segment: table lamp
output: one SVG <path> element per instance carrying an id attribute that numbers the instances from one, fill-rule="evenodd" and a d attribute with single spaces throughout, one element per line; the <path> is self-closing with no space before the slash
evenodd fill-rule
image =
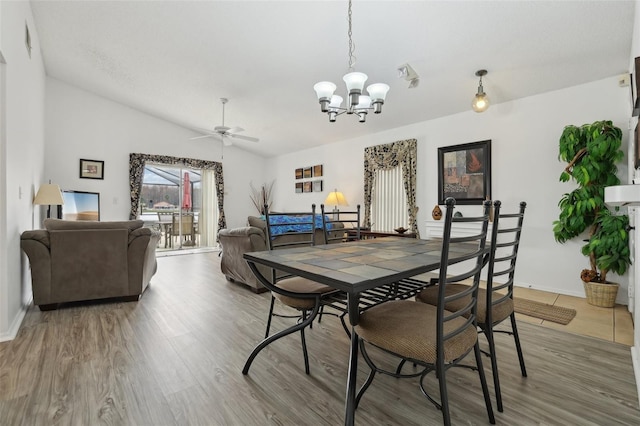
<path id="1" fill-rule="evenodd" d="M 336 189 L 332 192 L 330 192 L 324 202 L 325 205 L 334 205 L 333 214 L 333 220 L 339 220 L 339 211 L 338 206 L 348 206 L 346 199 L 343 194 Z"/>
<path id="2" fill-rule="evenodd" d="M 51 205 L 63 205 L 64 203 L 60 187 L 56 184 L 45 184 L 40 187 L 33 201 L 33 205 L 48 205 L 47 212 L 47 218 L 50 218 Z"/>

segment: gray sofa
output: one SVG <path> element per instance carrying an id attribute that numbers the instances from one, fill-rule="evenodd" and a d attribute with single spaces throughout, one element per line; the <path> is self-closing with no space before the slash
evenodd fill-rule
<path id="1" fill-rule="evenodd" d="M 45 230 L 24 231 L 21 237 L 21 247 L 28 256 L 31 266 L 32 286 L 34 303 L 42 310 L 56 309 L 58 303 L 119 297 L 129 301 L 138 300 L 148 285 L 157 268 L 155 250 L 160 238 L 160 233 L 149 228 L 143 228 L 143 220 L 106 222 L 86 221 L 69 221 L 54 219 L 45 219 Z"/>
<path id="2" fill-rule="evenodd" d="M 243 253 L 267 250 L 266 237 L 267 233 L 265 220 L 259 217 L 249 216 L 248 221 L 249 226 L 231 229 L 222 229 L 219 233 L 219 240 L 222 247 L 221 269 L 227 280 L 244 284 L 257 293 L 267 291 L 255 277 L 243 257 Z M 315 244 L 325 244 L 325 239 L 322 228 L 315 228 Z M 294 242 L 297 238 L 295 234 L 278 235 L 273 240 L 277 242 L 285 240 Z M 260 265 L 264 276 L 271 276 L 270 269 Z M 338 223 L 333 226 L 340 227 L 344 226 Z"/>

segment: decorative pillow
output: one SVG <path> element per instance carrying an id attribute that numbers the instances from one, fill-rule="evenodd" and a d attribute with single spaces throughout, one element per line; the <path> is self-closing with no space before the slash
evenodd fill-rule
<path id="1" fill-rule="evenodd" d="M 95 229 L 120 229 L 125 228 L 131 231 L 142 227 L 145 223 L 141 220 L 115 221 L 107 221 L 103 222 L 95 221 L 70 221 L 58 219 L 53 219 L 49 218 L 44 220 L 44 226 L 48 231 L 61 230 L 72 230 Z"/>

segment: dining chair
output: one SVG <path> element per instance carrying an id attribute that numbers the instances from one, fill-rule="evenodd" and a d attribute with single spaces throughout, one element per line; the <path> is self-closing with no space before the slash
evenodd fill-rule
<path id="1" fill-rule="evenodd" d="M 173 238 L 178 236 L 178 238 L 182 237 L 184 241 L 191 241 L 191 246 L 194 242 L 195 237 L 194 226 L 194 217 L 193 213 L 187 212 L 189 213 L 173 213 L 172 220 L 172 224 L 170 228 L 170 233 L 171 237 L 170 242 L 170 247 L 173 247 Z"/>
<path id="2" fill-rule="evenodd" d="M 164 241 L 164 247 L 167 248 L 170 242 L 171 238 L 171 227 L 173 220 L 173 211 L 167 212 L 157 212 L 158 218 L 158 224 L 163 235 Z"/>
<path id="3" fill-rule="evenodd" d="M 487 274 L 486 289 L 480 288 L 478 292 L 478 307 L 477 320 L 478 326 L 487 339 L 489 350 L 488 354 L 491 360 L 497 408 L 502 413 L 503 407 L 495 344 L 494 333 L 506 333 L 513 336 L 519 361 L 522 376 L 527 377 L 526 369 L 516 323 L 513 299 L 513 288 L 516 263 L 522 230 L 526 202 L 521 202 L 519 212 L 515 213 L 501 213 L 501 201 L 494 201 L 494 220 L 491 235 L 490 253 L 487 265 Z M 425 289 L 416 296 L 417 301 L 434 305 L 438 303 L 438 285 Z M 464 291 L 469 287 L 464 284 L 457 284 L 447 287 L 447 293 L 453 295 Z M 459 308 L 462 304 L 466 303 L 468 298 L 460 298 L 445 305 L 445 309 L 452 310 Z M 495 326 L 509 318 L 511 323 L 511 330 L 496 330 Z"/>
<path id="4" fill-rule="evenodd" d="M 260 351 L 273 342 L 289 334 L 300 331 L 306 374 L 310 374 L 308 354 L 305 336 L 305 327 L 310 327 L 317 316 L 324 299 L 338 290 L 323 284 L 300 277 L 290 275 L 275 269 L 271 269 L 271 280 L 262 279 L 256 274 L 261 283 L 271 291 L 271 298 L 269 312 L 265 334 L 265 338 L 252 352 L 247 360 L 243 369 L 243 374 L 247 374 L 254 359 Z M 315 231 L 321 219 L 316 214 L 316 207 L 313 203 L 311 212 L 291 213 L 270 213 L 267 205 L 264 206 L 267 237 L 267 250 L 274 250 L 315 245 Z M 298 318 L 295 325 L 269 336 L 273 316 Z M 276 299 L 284 305 L 299 311 L 300 315 L 291 316 L 273 313 Z M 278 238 L 284 234 L 288 238 Z"/>
<path id="5" fill-rule="evenodd" d="M 445 219 L 440 259 L 438 305 L 432 305 L 409 300 L 395 300 L 379 304 L 361 313 L 359 321 L 353 328 L 359 339 L 360 350 L 371 371 L 356 397 L 356 408 L 377 373 L 403 378 L 419 378 L 419 384 L 423 393 L 442 413 L 444 425 L 451 425 L 447 388 L 447 373 L 450 368 L 465 365 L 460 363 L 470 352 L 474 351 L 476 366 L 471 369 L 477 370 L 489 419 L 493 425 L 495 420 L 483 367 L 478 341 L 477 326 L 477 296 L 484 259 L 490 249 L 486 245 L 490 202 L 486 200 L 481 216 L 453 217 L 455 202 L 454 198 L 446 198 L 445 203 Z M 409 373 L 387 371 L 376 364 L 366 348 L 370 345 L 376 347 L 388 354 L 413 363 L 420 368 Z M 465 271 L 453 276 L 448 276 L 448 259 L 460 244 L 469 245 L 474 249 L 459 266 L 466 267 Z M 479 225 L 476 235 L 457 237 L 451 235 L 452 226 L 460 222 L 475 223 Z M 428 394 L 424 385 L 424 380 L 429 372 L 434 372 L 439 384 L 440 402 Z M 446 291 L 449 286 L 468 278 L 473 282 L 462 292 L 451 295 Z M 444 308 L 448 302 L 466 297 L 466 304 L 453 312 Z"/>
<path id="6" fill-rule="evenodd" d="M 321 204 L 322 227 L 324 236 L 324 243 L 329 244 L 343 242 L 351 240 L 360 240 L 360 205 L 358 204 L 355 211 L 340 211 L 336 213 L 330 212 L 325 212 L 325 205 Z M 336 226 L 336 224 L 342 224 L 342 227 Z"/>

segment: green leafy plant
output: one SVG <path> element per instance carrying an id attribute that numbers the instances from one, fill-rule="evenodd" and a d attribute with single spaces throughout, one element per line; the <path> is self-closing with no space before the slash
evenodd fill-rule
<path id="1" fill-rule="evenodd" d="M 569 163 L 558 179 L 562 182 L 567 182 L 573 179 L 579 187 L 569 193 L 564 194 L 558 204 L 560 210 L 559 219 L 553 222 L 553 230 L 556 241 L 562 243 L 579 236 L 588 229 L 586 243 L 581 250 L 584 255 L 589 257 L 590 269 L 582 270 L 581 277 L 584 281 L 607 283 L 607 272 L 612 271 L 619 275 L 624 274 L 631 263 L 629 246 L 628 215 L 613 215 L 604 202 L 604 188 L 621 183 L 616 175 L 617 169 L 616 164 L 624 158 L 624 154 L 620 149 L 622 141 L 622 131 L 610 121 L 599 121 L 579 127 L 570 125 L 565 127 L 559 141 L 559 160 Z"/>

